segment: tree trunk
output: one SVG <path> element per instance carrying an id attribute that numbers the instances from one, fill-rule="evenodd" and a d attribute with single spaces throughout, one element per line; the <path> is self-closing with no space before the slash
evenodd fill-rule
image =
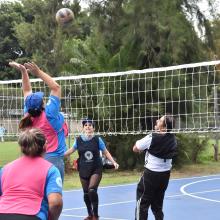
<path id="1" fill-rule="evenodd" d="M 217 161 L 218 161 L 218 144 L 216 143 L 217 144 L 213 144 L 214 150 L 214 160 Z"/>

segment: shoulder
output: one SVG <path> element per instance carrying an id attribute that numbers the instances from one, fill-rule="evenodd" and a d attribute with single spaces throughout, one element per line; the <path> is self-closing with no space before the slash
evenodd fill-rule
<path id="1" fill-rule="evenodd" d="M 52 165 L 49 170 L 47 176 L 47 194 L 52 193 L 50 192 L 55 192 L 62 193 L 62 181 L 59 170 L 53 165 Z"/>
<path id="2" fill-rule="evenodd" d="M 82 135 L 78 136 L 75 138 L 75 140 L 76 142 L 83 141 L 83 138 L 80 136 Z"/>
<path id="3" fill-rule="evenodd" d="M 52 95 L 49 96 L 49 100 L 50 100 L 54 102 L 60 102 L 60 98 L 56 96 Z"/>
<path id="4" fill-rule="evenodd" d="M 81 136 L 77 136 L 76 138 L 75 136 L 74 144 L 73 144 L 75 147 L 76 149 L 80 143 L 81 145 L 81 142 L 83 142 L 83 140 Z"/>
<path id="5" fill-rule="evenodd" d="M 52 164 L 48 171 L 48 175 L 57 175 L 58 172 L 59 174 L 59 170 L 53 165 Z M 48 163 L 50 163 L 49 161 Z"/>
<path id="6" fill-rule="evenodd" d="M 99 148 L 102 152 L 103 151 L 106 149 L 106 145 L 104 141 L 101 137 L 98 137 Z"/>
<path id="7" fill-rule="evenodd" d="M 141 139 L 136 142 L 136 145 L 139 150 L 144 150 L 149 148 L 151 144 L 152 140 L 152 133 L 151 133 L 147 135 Z"/>
<path id="8" fill-rule="evenodd" d="M 97 135 L 97 139 L 99 143 L 105 143 L 104 139 L 98 136 Z"/>
<path id="9" fill-rule="evenodd" d="M 59 107 L 61 102 L 59 97 L 51 95 L 50 97 L 49 95 L 49 99 L 46 104 L 46 108 L 49 108 L 53 106 L 55 107 L 55 106 Z"/>

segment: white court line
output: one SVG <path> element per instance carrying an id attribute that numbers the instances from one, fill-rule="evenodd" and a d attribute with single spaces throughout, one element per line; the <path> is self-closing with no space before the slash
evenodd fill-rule
<path id="1" fill-rule="evenodd" d="M 203 191 L 198 192 L 188 193 L 184 190 L 187 186 L 195 184 L 201 182 L 213 180 L 218 179 L 220 179 L 220 177 L 219 178 L 215 178 L 209 179 L 201 180 L 194 182 L 189 183 L 184 185 L 180 188 L 180 190 L 182 193 L 183 194 L 179 194 L 173 195 L 165 196 L 165 198 L 171 198 L 185 196 L 190 196 L 195 198 L 207 200 L 209 201 L 220 202 L 220 201 L 208 199 L 201 197 L 195 195 L 197 194 L 201 194 L 213 192 L 217 192 L 220 191 L 220 189 L 215 190 Z M 100 204 L 99 207 L 110 206 L 114 205 L 132 203 L 137 201 L 135 200 L 130 200 L 126 201 L 116 202 L 112 203 Z M 84 206 L 80 207 L 63 209 L 63 212 L 71 211 L 73 210 L 77 210 L 86 209 L 86 207 Z M 195 179 L 202 178 L 219 176 L 220 175 L 211 175 L 209 176 L 205 176 L 186 178 L 182 178 L 185 179 Z M 120 186 L 124 187 L 122 186 L 134 185 L 132 184 L 123 184 L 125 185 L 120 185 L 101 187 L 102 188 L 107 188 Z M 180 179 L 171 179 L 174 180 L 182 180 Z M 78 189 L 77 191 L 79 191 Z"/>
<path id="2" fill-rule="evenodd" d="M 137 201 L 135 200 L 130 200 L 128 201 L 124 201 L 112 203 L 100 204 L 99 207 L 109 206 L 114 205 L 122 204 L 133 203 Z M 216 190 L 203 191 L 191 193 L 190 195 L 202 194 L 206 193 L 215 192 L 220 192 L 220 189 L 216 189 Z M 86 207 L 84 206 L 80 207 L 73 208 L 63 209 L 62 213 L 63 212 L 64 212 L 76 210 L 86 209 Z M 181 194 L 171 195 L 165 196 L 165 198 L 172 198 L 177 197 L 188 196 L 188 194 L 182 193 Z"/>
<path id="3" fill-rule="evenodd" d="M 211 175 L 197 176 L 192 177 L 178 178 L 174 179 L 170 179 L 171 182 L 174 181 L 188 180 L 193 179 L 197 179 L 206 178 L 220 176 L 220 174 L 215 174 Z M 114 188 L 120 187 L 124 187 L 128 186 L 137 185 L 137 182 L 133 183 L 125 184 L 115 185 L 105 186 L 99 187 L 99 189 Z M 74 192 L 82 191 L 82 189 L 74 189 L 72 190 L 66 190 L 62 191 L 65 193 Z"/>
<path id="4" fill-rule="evenodd" d="M 131 200 L 129 201 L 125 201 L 112 203 L 100 204 L 99 207 L 109 206 L 113 205 L 124 204 L 134 202 L 137 200 Z M 67 211 L 76 210 L 85 209 L 86 208 L 84 205 L 83 207 L 71 208 L 67 209 L 63 209 L 63 212 Z"/>
<path id="5" fill-rule="evenodd" d="M 100 204 L 99 207 L 102 207 L 116 205 L 121 204 L 134 203 L 137 201 L 135 200 L 126 200 L 128 201 L 124 201 L 111 203 Z M 62 213 L 63 212 L 71 211 L 73 210 L 77 210 L 86 209 L 86 207 L 84 206 L 80 207 L 72 208 L 63 209 Z M 175 195 L 165 196 L 168 198 L 177 197 L 184 196 L 186 196 L 182 194 L 179 194 Z"/>
<path id="6" fill-rule="evenodd" d="M 208 175 L 200 176 L 186 177 L 182 178 L 170 179 L 170 181 L 179 181 L 183 180 L 198 179 L 204 178 L 215 177 L 220 177 L 220 174 L 215 174 L 211 175 Z"/>
<path id="7" fill-rule="evenodd" d="M 131 183 L 127 184 L 124 184 L 116 185 L 102 186 L 98 187 L 98 189 L 102 189 L 111 188 L 123 187 L 133 185 L 137 185 L 137 183 Z M 67 192 L 68 193 L 69 192 L 82 191 L 82 189 L 75 189 L 71 190 L 67 190 L 62 192 Z"/>
<path id="8" fill-rule="evenodd" d="M 82 219 L 80 218 L 85 218 L 86 216 L 72 215 L 62 214 L 62 216 L 69 217 L 73 218 L 72 217 L 78 218 Z M 112 220 L 127 220 L 129 219 L 124 219 L 114 218 L 100 217 L 101 219 Z"/>
<path id="9" fill-rule="evenodd" d="M 213 202 L 220 203 L 220 201 L 218 200 L 210 199 L 194 195 L 196 194 L 194 193 L 189 193 L 185 191 L 185 188 L 189 187 L 188 186 L 196 184 L 202 182 L 210 181 L 215 180 L 219 180 L 220 178 L 211 178 L 213 179 L 209 179 L 201 180 L 197 181 L 186 184 L 181 187 L 180 190 L 183 194 L 194 198 L 204 200 Z M 211 191 L 203 191 L 206 192 L 210 192 L 219 191 L 219 189 Z"/>

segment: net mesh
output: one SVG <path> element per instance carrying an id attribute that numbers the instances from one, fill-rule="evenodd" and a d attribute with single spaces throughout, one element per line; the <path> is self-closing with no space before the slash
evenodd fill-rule
<path id="1" fill-rule="evenodd" d="M 160 116 L 168 113 L 174 116 L 176 120 L 176 124 L 173 132 L 177 133 L 182 132 L 198 132 L 219 131 L 219 103 L 218 94 L 220 78 L 218 65 L 220 61 L 207 62 L 190 64 L 160 68 L 140 70 L 135 70 L 123 72 L 92 74 L 88 75 L 61 77 L 54 79 L 61 85 L 62 89 L 61 109 L 70 126 L 70 132 L 73 136 L 79 134 L 81 130 L 81 119 L 87 117 L 94 119 L 97 133 L 102 135 L 121 134 L 143 134 L 151 131 L 154 127 L 155 122 Z M 21 80 L 16 80 L 12 81 L 0 81 L 0 123 L 6 128 L 8 136 L 16 136 L 18 133 L 18 124 L 23 114 L 23 102 L 22 85 Z M 38 79 L 32 79 L 31 82 L 33 91 L 43 91 L 47 100 L 49 94 L 49 90 L 45 83 Z"/>

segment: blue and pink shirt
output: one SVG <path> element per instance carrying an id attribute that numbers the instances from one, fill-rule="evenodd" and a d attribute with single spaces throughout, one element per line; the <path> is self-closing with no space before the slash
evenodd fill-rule
<path id="1" fill-rule="evenodd" d="M 41 219 L 46 220 L 48 217 L 48 202 L 47 198 L 50 193 L 58 193 L 62 194 L 62 181 L 58 169 L 50 163 L 40 157 L 36 158 L 31 158 L 24 156 L 5 166 L 0 172 L 0 213 L 11 213 L 29 215 L 35 215 Z M 26 167 L 25 172 L 19 172 L 25 168 Z M 40 172 L 35 172 L 40 169 L 37 167 L 41 167 Z"/>
<path id="2" fill-rule="evenodd" d="M 65 123 L 63 114 L 60 111 L 60 99 L 56 96 L 51 95 L 45 107 L 45 109 L 39 117 L 33 118 L 33 127 L 40 128 L 46 137 L 47 139 L 46 158 L 48 156 L 63 156 L 66 149 L 65 137 L 66 135 Z M 27 109 L 25 105 L 24 108 L 24 113 L 27 113 Z"/>

